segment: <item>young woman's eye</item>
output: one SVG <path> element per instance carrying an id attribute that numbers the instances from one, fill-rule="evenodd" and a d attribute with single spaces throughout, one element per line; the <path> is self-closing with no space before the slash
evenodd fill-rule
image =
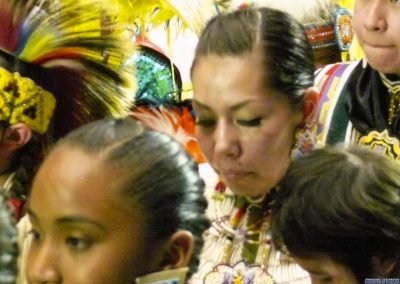
<path id="1" fill-rule="evenodd" d="M 31 236 L 33 242 L 37 242 L 41 240 L 41 235 L 37 230 L 33 229 L 28 232 L 28 236 Z"/>
<path id="2" fill-rule="evenodd" d="M 203 119 L 197 118 L 195 122 L 196 125 L 199 126 L 207 128 L 210 128 L 214 126 L 216 122 L 215 121 L 214 119 Z"/>
<path id="3" fill-rule="evenodd" d="M 259 118 L 254 118 L 256 119 L 246 120 L 237 120 L 237 123 L 242 126 L 254 127 L 262 125 L 261 124 L 261 120 L 263 119 Z"/>
<path id="4" fill-rule="evenodd" d="M 91 241 L 85 238 L 70 236 L 71 237 L 67 237 L 65 241 L 68 246 L 75 250 L 85 250 L 90 248 L 91 246 Z"/>

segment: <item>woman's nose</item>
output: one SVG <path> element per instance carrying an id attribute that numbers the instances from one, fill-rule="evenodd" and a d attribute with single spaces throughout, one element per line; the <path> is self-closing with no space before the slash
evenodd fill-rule
<path id="1" fill-rule="evenodd" d="M 234 127 L 226 123 L 218 123 L 214 138 L 215 140 L 215 152 L 219 155 L 225 157 L 235 158 L 241 155 L 241 151 L 240 140 L 239 134 L 240 136 L 239 130 Z"/>
<path id="2" fill-rule="evenodd" d="M 38 246 L 37 244 L 33 244 L 28 253 L 27 270 L 27 277 L 29 283 L 62 283 L 62 278 L 58 268 L 58 253 L 56 248 L 54 247 L 44 245 Z"/>

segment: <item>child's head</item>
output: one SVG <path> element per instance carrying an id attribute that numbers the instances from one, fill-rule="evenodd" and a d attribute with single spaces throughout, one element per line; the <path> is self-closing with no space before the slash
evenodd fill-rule
<path id="1" fill-rule="evenodd" d="M 167 135 L 147 129 L 129 118 L 120 120 L 108 119 L 89 124 L 72 133 L 58 143 L 40 168 L 34 182 L 28 208 L 33 225 L 33 241 L 28 258 L 28 280 L 33 281 L 63 281 L 63 283 L 134 283 L 136 277 L 161 270 L 189 266 L 193 271 L 196 267 L 198 252 L 202 244 L 201 234 L 207 228 L 208 222 L 204 214 L 206 202 L 203 196 L 204 184 L 197 172 L 197 166 L 185 152 L 180 145 Z"/>
<path id="2" fill-rule="evenodd" d="M 337 147 L 316 150 L 292 163 L 282 184 L 275 202 L 272 217 L 273 239 L 276 245 L 281 248 L 285 246 L 290 254 L 307 270 L 311 272 L 311 276 L 315 284 L 322 279 L 329 278 L 335 283 L 342 279 L 345 271 L 348 279 L 353 278 L 356 283 L 362 283 L 366 277 L 396 277 L 399 272 L 397 266 L 400 249 L 400 169 L 397 163 L 379 154 L 358 148 L 341 149 Z M 349 279 L 347 283 L 353 283 Z"/>

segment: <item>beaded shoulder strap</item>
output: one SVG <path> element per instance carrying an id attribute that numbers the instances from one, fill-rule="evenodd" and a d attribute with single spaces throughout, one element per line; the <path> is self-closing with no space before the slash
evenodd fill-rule
<path id="1" fill-rule="evenodd" d="M 348 91 L 346 87 L 350 76 L 355 67 L 357 66 L 358 62 L 347 62 L 345 63 L 337 63 L 326 67 L 320 70 L 316 75 L 316 86 L 319 90 L 320 95 L 317 118 L 317 140 L 323 144 L 333 144 L 344 141 L 348 124 L 349 122 L 344 106 L 346 95 Z"/>

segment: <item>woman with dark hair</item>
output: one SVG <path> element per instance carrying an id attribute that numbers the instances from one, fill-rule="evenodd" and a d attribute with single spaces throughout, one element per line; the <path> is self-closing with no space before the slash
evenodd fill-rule
<path id="1" fill-rule="evenodd" d="M 272 208 L 272 236 L 277 247 L 290 253 L 299 264 L 310 273 L 313 283 L 363 283 L 368 278 L 400 278 L 400 264 L 399 260 L 400 250 L 400 170 L 397 163 L 384 156 L 371 151 L 354 147 L 349 149 L 335 148 L 328 148 L 316 150 L 291 163 L 287 175 L 282 182 Z"/>
<path id="2" fill-rule="evenodd" d="M 198 273 L 191 280 L 196 283 L 230 283 L 241 280 L 245 283 L 309 283 L 308 274 L 289 259 L 272 248 L 269 230 L 270 218 L 269 214 L 270 200 L 276 186 L 284 175 L 292 157 L 298 156 L 312 148 L 312 128 L 314 108 L 317 103 L 317 93 L 312 89 L 314 68 L 311 48 L 301 24 L 288 14 L 268 8 L 247 8 L 216 16 L 208 23 L 200 37 L 191 71 L 193 87 L 193 106 L 196 113 L 196 138 L 205 157 L 221 180 L 206 192 L 209 202 L 208 216 L 213 226 L 207 231 Z"/>
<path id="3" fill-rule="evenodd" d="M 35 178 L 28 206 L 28 214 L 33 224 L 32 235 L 32 243 L 28 254 L 27 269 L 28 283 L 136 283 L 159 283 L 184 283 L 187 271 L 190 275 L 196 270 L 199 250 L 202 244 L 201 234 L 209 224 L 204 212 L 207 204 L 203 194 L 204 183 L 197 173 L 197 165 L 188 155 L 180 144 L 165 134 L 147 129 L 129 118 L 117 120 L 105 119 L 89 124 L 71 133 L 59 141 L 42 165 Z"/>

